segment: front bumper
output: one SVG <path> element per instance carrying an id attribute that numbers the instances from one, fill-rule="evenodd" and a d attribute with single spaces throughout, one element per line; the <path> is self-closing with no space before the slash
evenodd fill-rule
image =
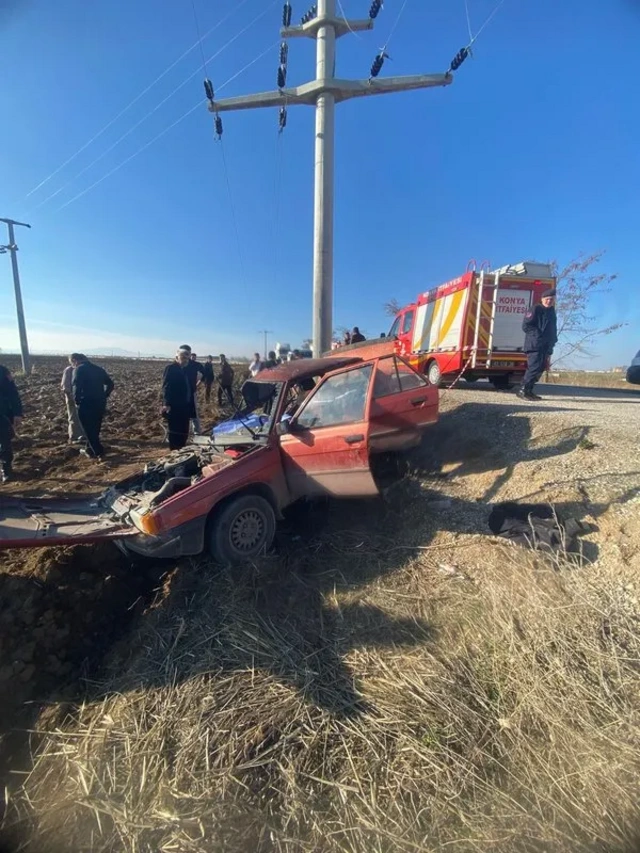
<path id="1" fill-rule="evenodd" d="M 121 551 L 126 554 L 134 554 L 154 559 L 176 559 L 181 557 L 199 555 L 205 548 L 205 537 L 206 519 L 203 517 L 179 526 L 159 535 L 155 536 L 140 533 L 116 540 L 116 544 Z"/>

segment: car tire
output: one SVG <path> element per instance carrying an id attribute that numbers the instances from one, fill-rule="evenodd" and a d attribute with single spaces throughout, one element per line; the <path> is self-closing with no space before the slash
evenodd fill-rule
<path id="1" fill-rule="evenodd" d="M 628 368 L 626 376 L 626 382 L 630 384 L 640 385 L 640 366 L 634 365 Z"/>
<path id="2" fill-rule="evenodd" d="M 490 379 L 491 383 L 496 390 L 510 390 L 514 388 L 516 384 L 512 379 L 511 374 L 504 374 L 506 375 L 497 376 Z"/>
<path id="3" fill-rule="evenodd" d="M 442 379 L 442 374 L 438 362 L 433 360 L 428 363 L 426 374 L 428 379 L 431 384 L 435 386 L 439 386 Z"/>
<path id="4" fill-rule="evenodd" d="M 255 558 L 265 553 L 270 547 L 275 536 L 276 524 L 275 512 L 269 501 L 258 495 L 242 495 L 230 500 L 214 517 L 210 528 L 209 541 L 209 550 L 214 559 L 232 564 Z"/>

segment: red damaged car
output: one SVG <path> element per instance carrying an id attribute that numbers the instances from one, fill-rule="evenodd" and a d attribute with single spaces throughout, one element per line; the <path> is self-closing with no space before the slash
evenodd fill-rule
<path id="1" fill-rule="evenodd" d="M 0 500 L 0 544 L 1 548 L 46 546 L 113 539 L 122 550 L 154 557 L 176 557 L 209 551 L 215 558 L 228 562 L 254 557 L 270 548 L 281 511 L 299 499 L 317 496 L 353 497 L 377 495 L 376 460 L 419 444 L 424 428 L 438 420 L 438 390 L 397 355 L 369 348 L 327 358 L 294 361 L 262 372 L 242 386 L 243 405 L 234 418 L 215 427 L 210 437 L 198 437 L 185 449 L 171 454 L 92 499 L 38 499 L 4 498 Z"/>

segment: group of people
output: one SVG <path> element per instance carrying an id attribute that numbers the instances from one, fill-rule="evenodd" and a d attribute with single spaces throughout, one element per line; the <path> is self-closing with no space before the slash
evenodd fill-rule
<path id="1" fill-rule="evenodd" d="M 331 349 L 334 350 L 344 346 L 360 343 L 366 340 L 365 336 L 361 334 L 358 326 L 354 326 L 352 331 L 345 330 L 342 341 L 335 340 L 332 342 Z"/>
<path id="2" fill-rule="evenodd" d="M 113 380 L 103 368 L 90 362 L 83 353 L 73 353 L 69 358 L 69 364 L 63 373 L 61 388 L 66 404 L 68 423 L 69 442 L 82 445 L 80 452 L 92 458 L 101 458 L 105 451 L 100 441 L 100 433 L 108 399 L 114 388 Z M 10 371 L 6 366 L 0 365 L 0 478 L 3 484 L 13 477 L 13 440 L 18 432 L 23 412 L 20 396 Z"/>
<path id="3" fill-rule="evenodd" d="M 195 435 L 200 434 L 201 430 L 198 408 L 197 388 L 202 382 L 205 390 L 205 401 L 210 402 L 215 377 L 213 356 L 209 355 L 204 363 L 199 362 L 196 353 L 192 352 L 191 347 L 185 344 L 178 348 L 174 361 L 164 369 L 162 384 L 162 416 L 166 420 L 169 446 L 171 450 L 180 449 L 187 443 L 191 426 Z M 225 355 L 221 353 L 218 374 L 217 402 L 220 407 L 225 401 L 234 406 L 233 388 L 234 372 Z"/>
<path id="4" fill-rule="evenodd" d="M 259 353 L 255 352 L 252 360 L 249 366 L 249 370 L 251 377 L 254 377 L 263 370 L 273 368 L 281 363 L 276 354 L 275 351 L 269 351 L 267 359 L 262 360 Z"/>

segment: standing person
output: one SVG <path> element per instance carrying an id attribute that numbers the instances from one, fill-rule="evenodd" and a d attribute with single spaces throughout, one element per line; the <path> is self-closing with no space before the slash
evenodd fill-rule
<path id="1" fill-rule="evenodd" d="M 73 365 L 69 356 L 69 363 L 63 372 L 61 383 L 61 390 L 65 400 L 68 424 L 68 440 L 70 444 L 78 443 L 84 440 L 84 436 L 80 422 L 78 417 L 78 413 L 73 394 Z"/>
<path id="2" fill-rule="evenodd" d="M 361 334 L 359 328 L 356 326 L 354 326 L 353 331 L 351 335 L 351 343 L 353 344 L 363 342 L 366 340 L 365 336 Z"/>
<path id="3" fill-rule="evenodd" d="M 264 365 L 260 358 L 260 354 L 256 352 L 252 361 L 249 366 L 249 370 L 252 377 L 254 377 L 260 372 L 264 369 Z"/>
<path id="4" fill-rule="evenodd" d="M 557 342 L 557 320 L 555 306 L 556 291 L 552 288 L 542 294 L 541 303 L 525 314 L 522 326 L 525 335 L 524 350 L 527 355 L 527 369 L 524 376 L 521 388 L 517 391 L 517 396 L 525 400 L 538 401 L 542 399 L 533 390 L 535 385 L 539 380 L 543 372 Z"/>
<path id="5" fill-rule="evenodd" d="M 343 337 L 342 346 L 347 346 L 351 344 L 352 342 L 351 334 L 352 333 L 347 330 L 345 330 Z"/>
<path id="6" fill-rule="evenodd" d="M 180 348 L 177 352 L 174 362 L 166 367 L 163 374 L 162 387 L 162 397 L 163 403 L 162 412 L 167 422 L 169 447 L 171 451 L 183 448 L 187 442 L 192 411 L 193 395 L 192 386 L 188 372 L 188 367 L 190 363 L 190 355 L 186 349 Z"/>
<path id="7" fill-rule="evenodd" d="M 234 373 L 233 369 L 227 360 L 225 354 L 220 354 L 220 371 L 218 377 L 219 386 L 218 387 L 218 405 L 222 407 L 223 394 L 225 394 L 232 407 L 234 405 L 233 392 L 233 385 Z"/>
<path id="8" fill-rule="evenodd" d="M 101 458 L 104 454 L 104 448 L 100 440 L 100 433 L 106 409 L 106 403 L 114 388 L 113 380 L 103 368 L 90 362 L 84 354 L 74 353 L 69 357 L 74 368 L 72 382 L 73 394 L 78 413 L 78 417 L 87 441 L 87 449 L 83 452 L 91 458 Z"/>
<path id="9" fill-rule="evenodd" d="M 19 393 L 8 368 L 0 364 L 0 480 L 3 484 L 8 482 L 13 477 L 13 452 L 12 441 L 15 436 L 23 414 L 22 404 Z"/>
<path id="10" fill-rule="evenodd" d="M 209 403 L 211 395 L 211 390 L 214 380 L 213 357 L 212 355 L 208 355 L 207 359 L 203 366 L 203 379 L 205 387 L 205 401 Z"/>
<path id="11" fill-rule="evenodd" d="M 264 369 L 268 369 L 276 367 L 279 363 L 279 360 L 277 359 L 275 351 L 269 351 L 268 358 L 264 364 Z"/>
<path id="12" fill-rule="evenodd" d="M 199 418 L 197 402 L 197 388 L 202 378 L 204 378 L 204 368 L 202 364 L 197 361 L 197 355 L 191 351 L 190 346 L 188 350 L 189 358 L 189 362 L 186 368 L 192 391 L 192 397 L 191 414 L 190 419 L 193 426 L 194 435 L 199 435 L 201 432 L 201 426 Z"/>

